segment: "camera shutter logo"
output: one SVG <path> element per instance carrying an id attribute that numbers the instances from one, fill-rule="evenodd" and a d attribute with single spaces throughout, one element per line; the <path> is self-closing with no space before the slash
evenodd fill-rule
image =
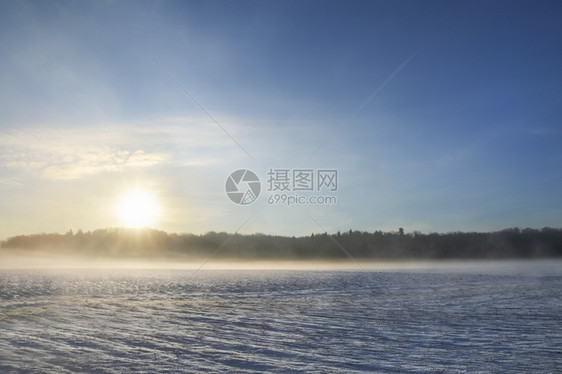
<path id="1" fill-rule="evenodd" d="M 225 188 L 226 193 L 230 200 L 239 205 L 247 205 L 253 203 L 259 196 L 261 189 L 261 183 L 257 175 L 251 171 L 246 169 L 239 169 L 230 174 L 226 181 Z"/>

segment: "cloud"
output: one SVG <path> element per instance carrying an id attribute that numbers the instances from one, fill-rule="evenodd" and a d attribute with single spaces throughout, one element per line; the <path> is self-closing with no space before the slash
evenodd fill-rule
<path id="1" fill-rule="evenodd" d="M 204 154 L 227 145 L 227 140 L 217 138 L 215 129 L 206 124 L 183 118 L 158 121 L 154 123 L 129 125 L 115 124 L 100 126 L 93 128 L 54 128 L 40 127 L 12 130 L 0 132 L 0 167 L 21 173 L 51 179 L 75 179 L 105 172 L 118 172 L 130 169 L 147 168 L 166 164 L 195 165 L 217 164 L 218 158 Z"/>
<path id="2" fill-rule="evenodd" d="M 88 175 L 97 174 L 103 172 L 110 172 L 121 171 L 132 168 L 140 168 L 154 166 L 168 162 L 168 156 L 164 154 L 152 154 L 146 153 L 142 150 L 137 150 L 131 153 L 127 151 L 119 151 L 111 153 L 99 154 L 94 155 L 90 154 L 80 158 L 76 161 L 47 166 L 42 168 L 42 172 L 43 176 L 53 179 L 76 179 Z"/>

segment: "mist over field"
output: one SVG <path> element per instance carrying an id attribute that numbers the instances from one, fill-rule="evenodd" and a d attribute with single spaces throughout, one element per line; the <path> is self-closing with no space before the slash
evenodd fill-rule
<path id="1" fill-rule="evenodd" d="M 556 251 L 550 253 L 544 248 L 557 248 L 561 230 L 509 230 L 485 234 L 410 235 L 401 231 L 381 235 L 394 245 L 422 239 L 434 245 L 475 238 L 503 246 L 499 257 L 455 250 L 447 252 L 453 256 L 413 256 L 402 248 L 395 256 L 367 257 L 348 241 L 364 237 L 373 240 L 377 235 L 354 232 L 296 238 L 212 233 L 202 236 L 169 234 L 151 229 L 111 229 L 79 234 L 79 247 L 73 233 L 20 236 L 8 239 L 0 250 L 0 371 L 50 372 L 54 373 L 146 371 L 201 372 L 310 372 L 323 371 L 343 373 L 384 372 L 470 371 L 515 373 L 528 372 L 556 372 L 562 369 L 562 341 L 561 318 L 562 259 Z M 272 254 L 267 251 L 280 250 L 280 242 L 297 244 L 301 241 L 320 249 L 307 256 L 295 250 Z M 334 242 L 342 254 L 327 251 Z M 173 247 L 164 245 L 179 242 L 192 245 Z M 528 250 L 531 237 L 536 248 Z"/>

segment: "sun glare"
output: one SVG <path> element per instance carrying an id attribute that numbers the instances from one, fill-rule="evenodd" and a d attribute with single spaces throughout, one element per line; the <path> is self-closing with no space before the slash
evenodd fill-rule
<path id="1" fill-rule="evenodd" d="M 159 207 L 155 197 L 146 191 L 140 190 L 136 190 L 128 193 L 119 201 L 117 208 L 117 213 L 122 225 L 133 228 L 139 228 L 148 226 L 154 224 L 159 214 Z"/>

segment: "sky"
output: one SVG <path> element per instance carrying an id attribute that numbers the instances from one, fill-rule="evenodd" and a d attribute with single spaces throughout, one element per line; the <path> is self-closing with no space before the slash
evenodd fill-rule
<path id="1" fill-rule="evenodd" d="M 313 232 L 396 230 L 402 226 L 406 232 L 492 231 L 510 227 L 562 227 L 562 2 L 551 1 L 288 1 L 0 1 L 0 239 L 22 234 L 91 230 L 132 225 L 131 216 L 148 214 L 146 225 L 163 231 L 182 233 L 228 232 L 307 235 Z M 231 201 L 224 188 L 230 173 L 242 169 L 250 170 L 260 179 L 260 196 L 244 205 Z M 337 171 L 337 184 L 320 186 L 320 170 Z M 336 198 L 334 204 L 311 203 L 310 198 Z M 314 179 L 295 181 L 299 171 L 311 172 Z M 248 191 L 250 185 L 244 180 L 233 183 L 240 192 Z M 295 189 L 309 181 L 313 191 Z M 307 201 L 288 202 L 299 195 Z"/>

